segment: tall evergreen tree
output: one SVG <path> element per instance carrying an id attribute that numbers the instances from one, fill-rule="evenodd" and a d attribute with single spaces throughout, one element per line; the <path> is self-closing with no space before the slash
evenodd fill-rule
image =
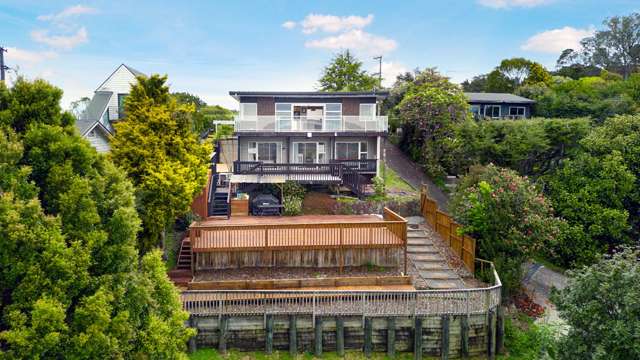
<path id="1" fill-rule="evenodd" d="M 200 192 L 206 183 L 207 167 L 207 156 L 212 148 L 199 142 L 197 136 L 192 130 L 191 117 L 195 109 L 192 104 L 181 105 L 170 95 L 165 76 L 154 75 L 147 78 L 138 76 L 138 83 L 132 86 L 131 92 L 124 103 L 128 120 L 116 125 L 116 134 L 112 142 L 111 156 L 116 165 L 124 169 L 136 188 L 137 206 L 142 219 L 143 233 L 140 248 L 144 252 L 158 245 L 165 230 L 179 216 L 186 214 L 194 197 Z"/>
<path id="2" fill-rule="evenodd" d="M 345 52 L 337 54 L 332 60 L 330 64 L 323 69 L 323 73 L 319 81 L 319 86 L 320 90 L 329 92 L 348 91 L 369 91 L 379 87 L 378 79 L 371 75 L 366 71 L 362 69 L 362 62 L 357 59 L 347 50 Z"/>

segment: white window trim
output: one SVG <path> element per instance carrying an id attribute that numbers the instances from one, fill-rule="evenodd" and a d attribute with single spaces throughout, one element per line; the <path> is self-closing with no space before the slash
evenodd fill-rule
<path id="1" fill-rule="evenodd" d="M 371 119 L 373 119 L 368 121 L 371 121 L 376 119 L 377 109 L 377 104 L 375 103 L 360 103 L 359 106 L 359 116 L 361 120 L 362 118 L 366 116 L 364 114 L 363 116 L 362 107 L 365 106 L 371 106 L 372 108 L 372 112 Z M 366 121 L 364 120 L 362 120 L 362 121 Z"/>
<path id="2" fill-rule="evenodd" d="M 259 144 L 275 144 L 277 145 L 276 156 L 274 163 L 278 163 L 278 158 L 282 159 L 282 142 L 278 141 L 248 141 L 247 148 L 247 155 L 248 161 L 260 161 L 262 161 L 258 159 L 258 152 Z M 250 147 L 251 143 L 255 143 L 256 147 L 253 149 Z M 252 159 L 251 157 L 252 153 L 256 155 L 255 160 Z"/>
<path id="3" fill-rule="evenodd" d="M 248 103 L 240 103 L 239 110 L 240 115 L 239 113 L 241 119 L 245 119 L 244 108 L 245 105 L 255 105 L 256 107 L 256 117 L 257 119 L 258 109 L 258 105 L 256 101 L 256 103 L 250 102 L 246 102 Z"/>
<path id="4" fill-rule="evenodd" d="M 369 143 L 366 141 L 338 141 L 340 142 L 335 142 L 334 147 L 334 158 L 338 159 L 337 158 L 337 148 L 338 144 L 358 144 L 358 158 L 356 159 L 345 159 L 348 160 L 361 160 L 362 158 L 361 157 L 363 153 L 365 155 L 365 159 L 368 159 L 368 151 Z M 367 145 L 367 151 L 362 152 L 362 143 L 366 143 Z"/>
<path id="5" fill-rule="evenodd" d="M 298 162 L 297 154 L 297 144 L 305 143 L 312 143 L 316 144 L 316 158 L 314 163 L 319 164 L 319 160 L 320 154 L 324 154 L 324 160 L 323 164 L 327 162 L 327 141 L 293 141 L 291 147 L 292 159 L 292 163 L 300 164 L 305 162 Z M 322 143 L 324 150 L 323 152 L 318 151 L 320 143 L 321 145 Z"/>
<path id="6" fill-rule="evenodd" d="M 485 105 L 484 110 L 484 115 L 485 117 L 489 117 L 493 119 L 497 119 L 501 118 L 502 114 L 501 113 L 501 105 L 489 104 L 490 105 Z M 497 107 L 499 111 L 498 110 L 498 115 L 497 117 L 493 116 L 488 116 L 487 113 L 487 108 L 489 108 L 490 107 Z"/>
<path id="7" fill-rule="evenodd" d="M 526 107 L 524 106 L 510 106 L 509 109 L 509 117 L 520 118 L 525 118 L 526 116 Z M 511 109 L 523 109 L 523 114 L 521 115 L 512 115 L 511 113 Z"/>

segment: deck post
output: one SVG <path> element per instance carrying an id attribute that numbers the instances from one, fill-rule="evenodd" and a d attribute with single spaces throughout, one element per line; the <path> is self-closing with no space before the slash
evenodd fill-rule
<path id="1" fill-rule="evenodd" d="M 367 358 L 371 357 L 372 351 L 372 318 L 370 317 L 365 317 L 364 326 L 364 353 Z"/>
<path id="2" fill-rule="evenodd" d="M 338 356 L 343 357 L 344 355 L 344 320 L 342 316 L 337 316 L 336 319 L 336 349 Z"/>
<path id="3" fill-rule="evenodd" d="M 297 354 L 297 328 L 296 330 L 297 323 L 296 325 L 297 321 L 296 315 L 290 315 L 289 318 L 289 347 L 290 355 L 294 358 Z"/>
<path id="4" fill-rule="evenodd" d="M 320 357 L 322 354 L 322 337 L 323 321 L 322 317 L 318 316 L 315 318 L 314 331 L 314 338 L 315 356 Z"/>
<path id="5" fill-rule="evenodd" d="M 227 341 L 226 343 L 227 338 L 228 316 L 224 315 L 220 317 L 219 322 L 219 344 L 218 349 L 220 353 L 226 353 L 227 349 Z"/>
<path id="6" fill-rule="evenodd" d="M 461 328 L 461 356 L 466 359 L 469 355 L 469 315 L 467 314 L 465 315 L 461 315 L 461 322 L 460 320 Z"/>
<path id="7" fill-rule="evenodd" d="M 449 331 L 450 319 L 449 315 L 444 314 L 441 318 L 441 326 L 442 330 L 441 339 L 441 360 L 449 360 L 449 349 L 450 333 Z"/>
<path id="8" fill-rule="evenodd" d="M 487 357 L 492 360 L 495 359 L 495 311 L 492 309 L 488 311 L 487 318 L 486 332 L 487 336 Z"/>
<path id="9" fill-rule="evenodd" d="M 496 353 L 501 354 L 504 350 L 504 307 L 500 305 L 497 308 L 497 313 L 496 336 Z"/>
<path id="10" fill-rule="evenodd" d="M 388 317 L 387 320 L 387 356 L 391 358 L 395 357 L 395 317 Z"/>
<path id="11" fill-rule="evenodd" d="M 422 318 L 418 317 L 416 317 L 414 323 L 414 359 L 419 360 L 423 359 L 422 358 Z"/>
<path id="12" fill-rule="evenodd" d="M 197 334 L 188 339 L 188 347 L 189 353 L 193 353 L 197 350 L 197 346 L 196 339 Z M 192 314 L 189 318 L 188 323 L 189 323 L 189 327 L 193 328 L 197 330 L 197 326 L 195 318 Z"/>
<path id="13" fill-rule="evenodd" d="M 265 347 L 265 351 L 267 354 L 271 354 L 273 350 L 273 326 L 274 322 L 273 315 L 271 314 L 267 314 L 266 317 L 266 328 Z"/>

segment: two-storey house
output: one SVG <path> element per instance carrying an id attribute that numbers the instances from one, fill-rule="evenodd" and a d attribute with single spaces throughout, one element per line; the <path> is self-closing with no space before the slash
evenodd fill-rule
<path id="1" fill-rule="evenodd" d="M 114 132 L 113 123 L 124 118 L 124 100 L 130 91 L 131 84 L 136 83 L 136 76 L 144 76 L 146 75 L 124 64 L 120 64 L 110 76 L 99 85 L 86 109 L 76 122 L 76 126 L 82 136 L 88 140 L 99 152 L 106 152 L 110 150 L 109 141 Z"/>
<path id="2" fill-rule="evenodd" d="M 278 183 L 293 181 L 303 184 L 326 185 L 340 185 L 351 189 L 356 195 L 361 196 L 365 188 L 380 171 L 382 165 L 383 143 L 388 127 L 387 117 L 378 115 L 378 105 L 389 93 L 381 91 L 365 92 L 295 92 L 231 91 L 230 95 L 239 102 L 239 112 L 235 119 L 235 155 L 229 181 L 240 189 L 252 188 L 252 184 Z"/>

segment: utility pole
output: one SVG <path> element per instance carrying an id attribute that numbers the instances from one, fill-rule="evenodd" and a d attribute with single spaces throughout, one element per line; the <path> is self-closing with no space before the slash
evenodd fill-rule
<path id="1" fill-rule="evenodd" d="M 379 72 L 376 74 L 372 74 L 374 75 L 378 75 L 379 80 L 378 87 L 381 88 L 382 72 L 382 55 L 372 58 L 379 61 Z"/>
<path id="2" fill-rule="evenodd" d="M 6 70 L 10 69 L 5 65 L 4 60 L 4 52 L 7 52 L 6 48 L 0 47 L 0 81 L 5 81 L 5 70 Z"/>

